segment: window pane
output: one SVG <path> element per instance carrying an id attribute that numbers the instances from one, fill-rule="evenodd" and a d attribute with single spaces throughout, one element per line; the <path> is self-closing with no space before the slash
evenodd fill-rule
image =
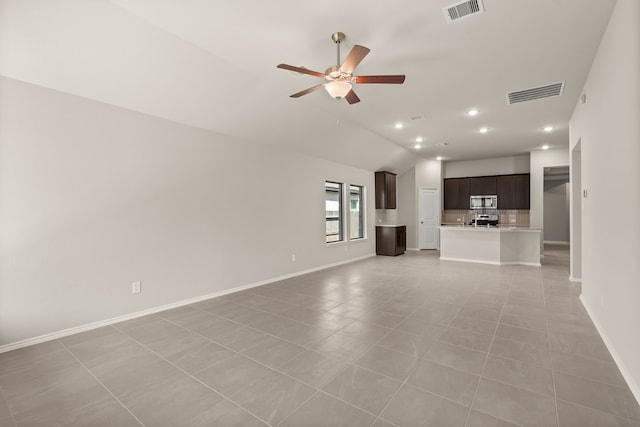
<path id="1" fill-rule="evenodd" d="M 350 217 L 350 239 L 358 239 L 364 237 L 364 206 L 363 187 L 359 186 L 351 185 L 349 193 Z"/>
<path id="2" fill-rule="evenodd" d="M 342 200 L 342 192 L 343 184 L 332 182 L 327 181 L 325 184 L 325 200 L 326 222 L 326 243 L 341 241 L 343 240 Z"/>

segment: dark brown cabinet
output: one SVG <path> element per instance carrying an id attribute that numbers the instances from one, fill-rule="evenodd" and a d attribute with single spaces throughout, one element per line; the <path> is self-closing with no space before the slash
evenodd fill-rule
<path id="1" fill-rule="evenodd" d="M 498 206 L 499 209 L 519 209 L 526 210 L 530 209 L 530 174 L 518 174 L 516 175 L 511 175 L 497 176 L 497 184 Z"/>
<path id="2" fill-rule="evenodd" d="M 375 172 L 375 209 L 396 209 L 396 174 L 384 171 Z"/>
<path id="3" fill-rule="evenodd" d="M 513 209 L 526 210 L 530 209 L 530 174 L 516 174 L 512 175 L 506 175 L 464 178 L 453 178 L 445 179 L 443 183 L 444 193 L 444 210 L 466 210 L 470 209 L 469 201 L 470 195 L 497 195 L 498 209 Z"/>
<path id="4" fill-rule="evenodd" d="M 486 176 L 484 177 L 475 177 L 469 178 L 470 184 L 470 195 L 496 195 L 496 176 Z"/>
<path id="5" fill-rule="evenodd" d="M 470 178 L 452 178 L 444 180 L 444 210 L 468 210 L 470 207 Z"/>
<path id="6" fill-rule="evenodd" d="M 403 254 L 406 250 L 406 226 L 376 226 L 376 254 L 378 255 L 395 256 Z"/>

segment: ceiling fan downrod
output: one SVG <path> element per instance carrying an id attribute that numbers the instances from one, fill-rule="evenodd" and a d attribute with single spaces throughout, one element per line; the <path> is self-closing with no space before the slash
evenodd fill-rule
<path id="1" fill-rule="evenodd" d="M 341 64 L 340 59 L 340 45 L 342 41 L 346 38 L 345 34 L 341 32 L 337 32 L 332 34 L 331 39 L 333 40 L 337 47 L 337 59 L 336 66 L 339 68 Z"/>

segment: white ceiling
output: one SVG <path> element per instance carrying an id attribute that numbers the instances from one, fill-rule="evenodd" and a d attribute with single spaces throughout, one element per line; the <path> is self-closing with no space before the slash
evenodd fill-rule
<path id="1" fill-rule="evenodd" d="M 258 1 L 254 0 L 0 0 L 0 75 L 225 134 L 244 141 L 275 146 L 371 170 L 389 169 L 401 172 L 415 163 L 416 157 L 464 160 L 523 154 L 547 144 L 554 148 L 569 146 L 568 122 L 616 0 L 483 0 L 485 13 L 447 24 L 441 9 L 455 1 L 435 0 L 384 2 L 353 0 L 338 3 L 285 0 Z M 362 102 L 352 105 L 332 99 L 322 90 L 294 100 L 288 95 L 322 82 L 317 78 L 275 68 L 280 62 L 321 71 L 334 64 L 336 53 L 330 35 L 338 30 L 348 35 L 342 46 L 343 58 L 355 43 L 372 49 L 353 74 L 406 74 L 404 85 L 356 85 L 355 90 Z M 505 93 L 560 81 L 566 81 L 564 95 L 508 106 Z M 481 111 L 477 118 L 468 117 L 465 112 L 473 106 Z M 421 150 L 412 147 L 418 135 L 425 139 Z M 556 129 L 548 135 L 541 130 L 548 124 Z M 406 124 L 402 131 L 394 128 L 396 121 Z M 477 132 L 483 125 L 490 129 L 485 135 Z M 415 115 L 424 115 L 424 120 L 410 120 Z M 447 147 L 433 146 L 446 141 Z"/>

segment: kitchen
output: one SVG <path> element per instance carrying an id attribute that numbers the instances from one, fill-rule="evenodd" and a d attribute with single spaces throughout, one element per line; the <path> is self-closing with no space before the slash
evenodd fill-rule
<path id="1" fill-rule="evenodd" d="M 544 178 L 544 168 L 568 164 L 568 151 L 563 149 L 536 150 L 524 155 L 477 160 L 447 162 L 427 160 L 397 176 L 397 209 L 381 209 L 376 206 L 376 226 L 406 227 L 406 250 L 439 249 L 441 258 L 445 259 L 494 264 L 518 264 L 539 266 L 543 251 L 543 213 L 547 208 L 543 204 Z M 434 228 L 437 239 L 435 247 L 427 248 L 422 246 L 421 238 L 422 206 L 419 199 L 420 190 L 432 189 L 438 192 L 436 212 L 438 221 Z"/>

